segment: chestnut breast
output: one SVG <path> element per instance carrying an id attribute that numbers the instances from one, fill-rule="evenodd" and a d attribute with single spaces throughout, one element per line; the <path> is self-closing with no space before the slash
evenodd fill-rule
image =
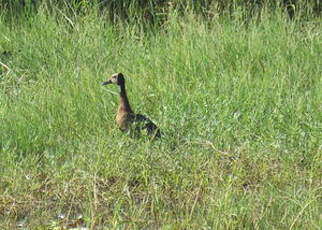
<path id="1" fill-rule="evenodd" d="M 116 117 L 116 122 L 120 129 L 124 131 L 128 130 L 130 126 L 131 122 L 132 116 L 131 112 L 126 111 L 125 109 L 119 108 Z"/>

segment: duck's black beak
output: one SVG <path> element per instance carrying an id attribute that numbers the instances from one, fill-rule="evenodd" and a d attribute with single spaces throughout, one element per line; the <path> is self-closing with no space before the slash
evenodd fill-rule
<path id="1" fill-rule="evenodd" d="M 112 81 L 110 80 L 103 82 L 100 84 L 103 85 L 112 84 Z"/>

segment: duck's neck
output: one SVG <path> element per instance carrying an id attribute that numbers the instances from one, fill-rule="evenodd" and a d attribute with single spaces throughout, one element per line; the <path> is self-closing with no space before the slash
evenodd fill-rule
<path id="1" fill-rule="evenodd" d="M 125 84 L 121 85 L 120 86 L 120 101 L 118 109 L 119 111 L 121 110 L 127 112 L 132 113 L 132 110 L 130 106 L 129 100 L 128 100 L 126 91 Z"/>

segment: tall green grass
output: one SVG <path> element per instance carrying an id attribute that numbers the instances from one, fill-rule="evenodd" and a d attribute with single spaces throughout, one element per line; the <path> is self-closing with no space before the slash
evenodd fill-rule
<path id="1" fill-rule="evenodd" d="M 71 16 L 85 14 L 90 11 L 95 7 L 98 12 L 107 14 L 112 21 L 116 21 L 121 20 L 126 21 L 130 21 L 134 18 L 145 22 L 146 23 L 159 24 L 165 21 L 170 13 L 174 10 L 183 14 L 188 10 L 193 12 L 194 14 L 201 15 L 205 18 L 213 18 L 216 14 L 234 17 L 235 12 L 242 13 L 244 17 L 249 19 L 260 14 L 265 10 L 274 11 L 278 9 L 286 12 L 291 19 L 300 18 L 304 20 L 313 16 L 321 16 L 322 8 L 322 4 L 320 0 L 233 0 L 144 0 L 124 0 L 120 1 L 116 0 L 37 0 L 0 0 L 0 9 L 2 14 L 9 15 L 9 19 L 13 17 L 18 17 L 35 13 L 45 9 L 53 13 L 57 11 L 64 11 Z"/>
<path id="2" fill-rule="evenodd" d="M 322 47 L 321 20 L 291 23 L 283 13 L 262 14 L 260 20 L 251 21 L 246 25 L 237 17 L 230 19 L 215 17 L 208 23 L 191 13 L 179 18 L 175 11 L 171 13 L 161 29 L 152 27 L 148 30 L 139 24 L 118 23 L 113 25 L 90 13 L 72 19 L 60 12 L 55 17 L 41 11 L 18 24 L 8 24 L 0 17 L 0 157 L 0 228 L 11 229 L 22 220 L 25 227 L 44 229 L 59 225 L 56 216 L 64 212 L 70 220 L 81 212 L 88 227 L 143 229 L 319 229 L 321 225 L 321 192 L 322 106 Z M 145 138 L 133 139 L 120 133 L 113 122 L 118 101 L 116 87 L 102 88 L 99 83 L 115 72 L 123 72 L 126 76 L 129 97 L 134 110 L 147 115 L 159 125 L 164 134 L 160 141 L 152 142 Z"/>

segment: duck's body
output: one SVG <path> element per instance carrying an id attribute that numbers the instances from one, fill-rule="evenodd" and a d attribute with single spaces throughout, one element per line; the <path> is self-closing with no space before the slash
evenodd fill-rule
<path id="1" fill-rule="evenodd" d="M 111 79 L 103 83 L 103 85 L 110 84 L 117 84 L 120 88 L 120 99 L 118 108 L 115 120 L 120 130 L 125 131 L 134 130 L 137 134 L 141 130 L 145 130 L 149 136 L 156 137 L 162 137 L 159 128 L 149 119 L 143 115 L 139 114 L 135 114 L 131 108 L 127 95 L 125 85 L 125 81 L 124 77 L 122 73 L 118 73 L 112 75 Z"/>

